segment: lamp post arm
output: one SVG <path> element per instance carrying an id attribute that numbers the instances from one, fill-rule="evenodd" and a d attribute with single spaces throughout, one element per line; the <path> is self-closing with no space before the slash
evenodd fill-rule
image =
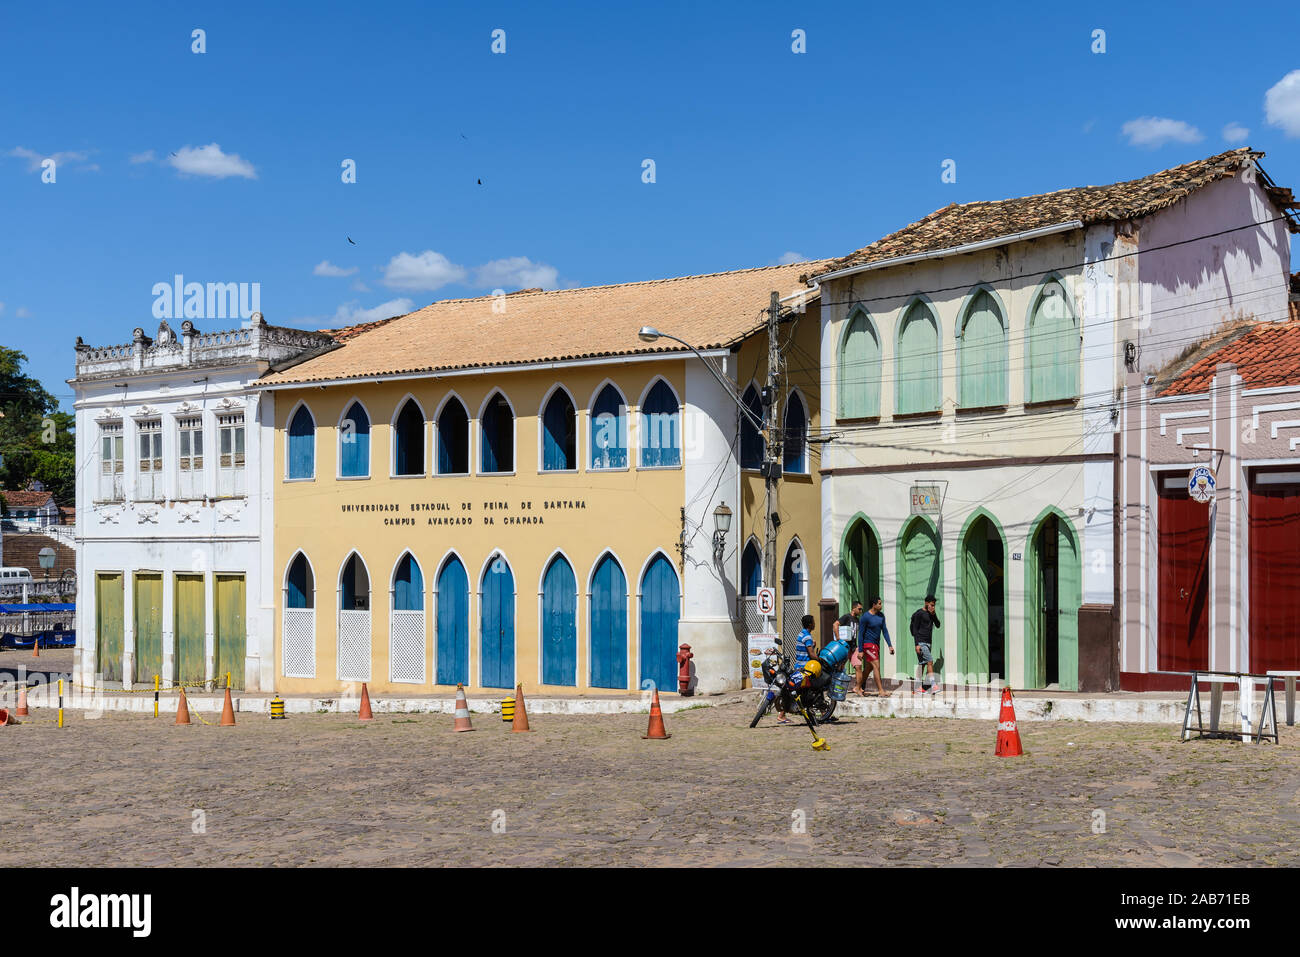
<path id="1" fill-rule="evenodd" d="M 673 340 L 685 346 L 693 352 L 701 361 L 723 388 L 725 392 L 737 405 L 741 412 L 755 428 L 762 432 L 764 425 L 744 403 L 742 399 L 736 395 L 733 387 L 697 348 L 684 340 L 672 335 L 658 331 L 659 337 Z"/>

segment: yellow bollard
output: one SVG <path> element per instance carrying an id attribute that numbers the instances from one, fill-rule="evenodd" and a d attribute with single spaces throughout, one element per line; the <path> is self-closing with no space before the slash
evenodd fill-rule
<path id="1" fill-rule="evenodd" d="M 156 719 L 159 715 L 159 687 L 160 679 L 158 675 L 154 675 L 154 716 Z"/>
<path id="2" fill-rule="evenodd" d="M 227 671 L 226 674 L 226 687 L 228 690 L 231 686 L 231 672 Z"/>
<path id="3" fill-rule="evenodd" d="M 63 696 L 63 679 L 59 678 L 58 683 L 59 706 L 58 709 L 58 727 L 61 728 L 64 726 Z"/>
<path id="4" fill-rule="evenodd" d="M 501 706 L 501 710 L 503 721 L 507 723 L 512 723 L 515 711 L 515 698 L 513 696 L 502 699 Z"/>

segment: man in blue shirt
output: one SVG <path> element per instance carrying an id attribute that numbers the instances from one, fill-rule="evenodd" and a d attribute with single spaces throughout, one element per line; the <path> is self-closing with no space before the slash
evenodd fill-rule
<path id="1" fill-rule="evenodd" d="M 812 631 L 815 626 L 815 619 L 813 615 L 807 614 L 801 618 L 802 630 L 796 638 L 794 649 L 795 653 L 792 668 L 796 673 L 806 664 L 816 657 L 817 651 L 815 642 L 812 636 Z M 785 713 L 779 706 L 780 699 L 778 695 L 778 723 L 789 723 Z"/>
<path id="2" fill-rule="evenodd" d="M 859 672 L 856 691 L 861 696 L 865 696 L 865 683 L 868 670 L 873 675 L 877 688 L 877 696 L 884 696 L 884 691 L 880 675 L 879 657 L 880 653 L 879 644 L 882 634 L 892 656 L 894 651 L 883 612 L 883 600 L 879 597 L 872 597 L 868 612 L 862 615 L 859 634 L 859 645 L 861 652 L 862 667 Z"/>

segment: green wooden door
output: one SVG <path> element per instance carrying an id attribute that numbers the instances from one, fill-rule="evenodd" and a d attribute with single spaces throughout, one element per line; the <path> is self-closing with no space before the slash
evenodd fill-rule
<path id="1" fill-rule="evenodd" d="M 187 686 L 201 684 L 205 678 L 205 587 L 203 575 L 176 575 L 174 602 L 174 620 L 176 681 Z"/>
<path id="2" fill-rule="evenodd" d="M 923 607 L 925 597 L 930 594 L 940 597 L 942 581 L 941 557 L 936 530 L 925 520 L 917 518 L 908 525 L 900 539 L 898 564 L 899 572 L 899 589 L 898 626 L 896 643 L 898 647 L 898 671 L 905 676 L 917 676 L 917 657 L 909 625 L 912 614 Z M 942 645 L 942 629 L 935 629 L 932 635 L 931 653 L 936 660 L 940 657 Z M 945 608 L 940 604 L 935 612 L 942 623 L 946 612 Z"/>
<path id="3" fill-rule="evenodd" d="M 1046 685 L 1046 660 L 1043 616 L 1045 612 L 1045 597 L 1042 578 L 1043 573 L 1044 529 L 1040 521 L 1031 534 L 1025 559 L 1026 591 L 1025 603 L 1024 684 L 1025 688 L 1040 688 Z"/>
<path id="4" fill-rule="evenodd" d="M 1074 534 L 1067 521 L 1058 519 L 1057 567 L 1058 571 L 1058 659 L 1059 685 L 1061 690 L 1076 691 L 1078 687 L 1078 610 L 1081 599 L 1081 557 Z"/>
<path id="5" fill-rule="evenodd" d="M 124 640 L 124 590 L 122 573 L 112 574 L 100 574 L 96 576 L 96 626 L 97 670 L 102 676 L 104 681 L 121 681 Z"/>
<path id="6" fill-rule="evenodd" d="M 880 596 L 880 554 L 879 543 L 870 526 L 859 518 L 849 529 L 841 557 L 842 571 L 841 611 L 847 614 L 853 601 L 858 600 L 867 605 L 873 596 Z"/>
<path id="7" fill-rule="evenodd" d="M 135 670 L 133 681 L 142 684 L 152 684 L 153 676 L 162 674 L 162 574 L 136 574 L 134 599 L 135 647 Z"/>
<path id="8" fill-rule="evenodd" d="M 990 670 L 988 625 L 989 613 L 988 540 L 986 520 L 980 519 L 972 524 L 963 542 L 960 570 L 959 592 L 962 658 L 961 669 L 974 681 L 981 682 Z"/>
<path id="9" fill-rule="evenodd" d="M 225 687 L 226 673 L 230 673 L 230 687 L 243 690 L 246 651 L 245 614 L 245 581 L 243 576 L 220 576 L 216 577 L 215 617 L 216 623 L 215 647 L 216 651 L 215 675 L 221 687 Z"/>

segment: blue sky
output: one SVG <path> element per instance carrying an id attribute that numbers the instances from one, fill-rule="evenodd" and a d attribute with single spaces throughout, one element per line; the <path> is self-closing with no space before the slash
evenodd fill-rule
<path id="1" fill-rule="evenodd" d="M 996 198 L 1130 178 L 1246 143 L 1268 153 L 1262 165 L 1278 183 L 1300 188 L 1300 71 L 1296 4 L 1262 2 L 1241 11 L 1219 2 L 1147 10 L 1107 3 L 946 8 L 935 4 L 786 3 L 540 4 L 316 3 L 7 4 L 0 16 L 0 342 L 28 353 L 32 371 L 67 402 L 76 335 L 95 345 L 127 342 L 135 325 L 154 331 L 152 286 L 181 272 L 189 282 L 260 282 L 262 310 L 271 323 L 318 328 L 500 287 L 588 285 L 772 264 L 791 252 L 811 257 L 843 255 L 947 203 Z M 41 183 L 40 158 L 56 157 L 56 183 Z M 341 183 L 343 160 L 356 161 L 357 183 Z M 941 182 L 943 160 L 956 160 L 957 183 Z M 206 53 L 192 53 L 192 30 L 206 31 Z M 806 30 L 806 54 L 791 52 L 795 29 Z M 506 53 L 491 53 L 494 29 L 505 30 Z M 1092 53 L 1094 29 L 1105 29 L 1106 52 Z M 644 159 L 654 159 L 656 182 L 642 183 Z"/>

